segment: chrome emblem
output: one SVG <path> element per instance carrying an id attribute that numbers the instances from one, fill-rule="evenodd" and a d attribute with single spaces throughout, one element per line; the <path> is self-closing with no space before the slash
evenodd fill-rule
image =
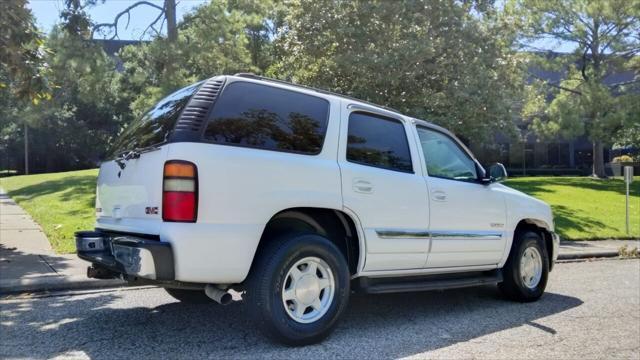
<path id="1" fill-rule="evenodd" d="M 149 215 L 157 215 L 158 213 L 158 207 L 146 207 L 145 209 L 145 213 Z"/>

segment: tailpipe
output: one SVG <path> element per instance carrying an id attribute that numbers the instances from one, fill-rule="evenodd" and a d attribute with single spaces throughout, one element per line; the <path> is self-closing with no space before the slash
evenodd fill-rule
<path id="1" fill-rule="evenodd" d="M 210 284 L 205 286 L 205 294 L 210 298 L 222 305 L 229 305 L 232 301 L 232 295 L 226 291 L 220 289 L 214 285 Z"/>

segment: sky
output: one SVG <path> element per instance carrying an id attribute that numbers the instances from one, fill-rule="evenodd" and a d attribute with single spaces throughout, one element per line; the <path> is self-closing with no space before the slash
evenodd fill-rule
<path id="1" fill-rule="evenodd" d="M 120 20 L 120 25 L 118 30 L 119 38 L 123 40 L 139 40 L 144 30 L 159 15 L 159 10 L 148 6 L 142 5 L 131 10 L 131 20 L 128 28 L 124 29 L 127 19 L 124 15 Z M 39 27 L 43 32 L 48 33 L 55 24 L 60 21 L 59 15 L 64 6 L 64 0 L 29 0 L 28 6 L 32 11 Z M 103 3 L 99 2 L 87 11 L 94 22 L 99 23 L 106 22 L 111 23 L 117 14 L 129 6 L 135 3 L 135 0 L 107 0 Z M 183 15 L 191 11 L 196 7 L 200 5 L 208 2 L 208 0 L 177 0 L 176 13 L 178 22 L 182 19 Z M 146 0 L 152 3 L 162 6 L 164 0 Z M 162 31 L 166 34 L 166 25 Z"/>

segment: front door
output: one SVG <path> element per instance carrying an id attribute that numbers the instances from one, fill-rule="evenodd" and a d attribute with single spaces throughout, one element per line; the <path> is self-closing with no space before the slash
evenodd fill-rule
<path id="1" fill-rule="evenodd" d="M 478 170 L 474 160 L 454 138 L 443 132 L 419 125 L 417 129 L 427 174 L 425 178 L 429 192 L 430 204 L 430 234 L 432 238 L 432 247 L 425 267 L 432 268 L 484 265 L 495 265 L 501 260 L 507 240 L 505 232 L 506 208 L 503 195 L 492 186 L 478 183 Z"/>
<path id="2" fill-rule="evenodd" d="M 342 110 L 339 161 L 342 179 L 342 189 L 345 211 L 356 215 L 363 227 L 366 246 L 366 258 L 364 271 L 411 269 L 421 269 L 426 261 L 429 245 L 429 236 L 428 232 L 429 220 L 428 195 L 421 172 L 419 154 L 415 141 L 408 141 L 407 130 L 412 130 L 404 117 L 349 106 L 348 102 L 344 100 Z"/>

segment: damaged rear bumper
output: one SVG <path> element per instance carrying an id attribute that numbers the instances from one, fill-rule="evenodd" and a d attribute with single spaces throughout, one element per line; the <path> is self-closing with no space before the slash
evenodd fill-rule
<path id="1" fill-rule="evenodd" d="M 75 233 L 77 253 L 80 258 L 92 263 L 94 269 L 110 272 L 114 275 L 123 275 L 124 278 L 137 277 L 145 279 L 160 281 L 173 281 L 175 276 L 173 251 L 170 243 L 162 242 L 151 236 L 135 234 L 124 234 L 97 230 L 95 231 L 81 231 Z"/>

